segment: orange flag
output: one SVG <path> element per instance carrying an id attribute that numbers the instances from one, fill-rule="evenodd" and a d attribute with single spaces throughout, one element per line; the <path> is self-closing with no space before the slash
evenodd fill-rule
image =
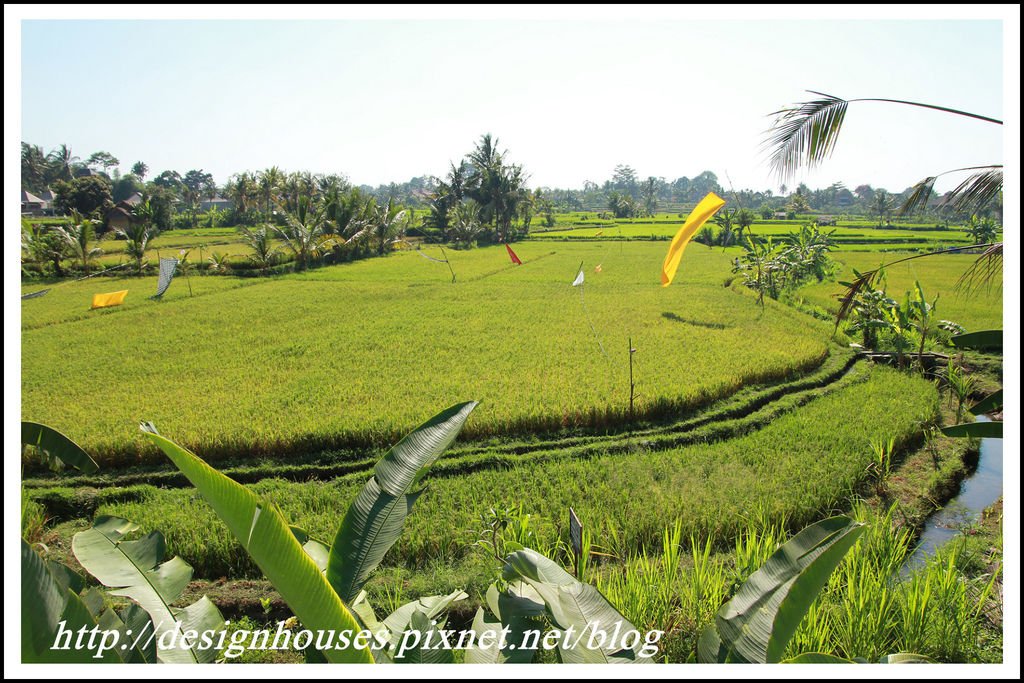
<path id="1" fill-rule="evenodd" d="M 509 256 L 513 263 L 517 265 L 522 265 L 522 263 L 518 256 L 515 254 L 508 244 L 505 244 Z"/>
<path id="2" fill-rule="evenodd" d="M 712 191 L 702 199 L 689 215 L 684 224 L 672 240 L 662 268 L 661 279 L 663 287 L 671 284 L 686 246 L 702 225 L 716 213 L 726 202 Z"/>
<path id="3" fill-rule="evenodd" d="M 128 290 L 124 290 L 115 292 L 103 294 L 95 294 L 93 300 L 91 308 L 93 309 L 112 306 L 121 305 L 126 297 Z"/>

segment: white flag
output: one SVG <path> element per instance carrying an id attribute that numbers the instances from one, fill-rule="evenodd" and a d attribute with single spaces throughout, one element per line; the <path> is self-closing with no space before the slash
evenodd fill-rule
<path id="1" fill-rule="evenodd" d="M 572 284 L 573 287 L 578 286 L 584 284 L 584 273 L 582 269 L 581 269 Z"/>

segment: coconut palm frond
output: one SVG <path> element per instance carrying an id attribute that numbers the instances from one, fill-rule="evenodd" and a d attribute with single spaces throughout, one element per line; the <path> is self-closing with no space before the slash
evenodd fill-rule
<path id="1" fill-rule="evenodd" d="M 991 202 L 997 200 L 1003 186 L 1003 179 L 1002 166 L 992 166 L 965 179 L 949 196 L 942 206 L 950 206 L 955 212 L 971 212 L 978 211 Z"/>
<path id="2" fill-rule="evenodd" d="M 880 272 L 884 271 L 884 265 L 877 269 L 860 273 L 854 272 L 857 276 L 851 283 L 844 283 L 847 287 L 846 291 L 839 295 L 837 295 L 840 305 L 836 318 L 833 334 L 837 331 L 840 325 L 848 316 L 852 310 L 859 295 L 866 289 L 872 286 Z"/>
<path id="3" fill-rule="evenodd" d="M 813 167 L 821 162 L 831 154 L 838 138 L 849 101 L 826 94 L 809 90 L 812 94 L 819 95 L 821 99 L 800 103 L 791 108 L 774 112 L 775 121 L 763 146 L 770 151 L 770 166 L 783 180 L 791 178 L 802 165 Z"/>
<path id="4" fill-rule="evenodd" d="M 967 179 L 940 204 L 941 207 L 952 207 L 959 212 L 957 201 L 965 201 L 964 195 L 972 189 L 974 185 L 980 183 L 979 190 L 988 188 L 989 194 L 983 195 L 979 205 L 968 201 L 962 205 L 967 208 L 977 208 L 996 196 L 1002 187 L 1002 178 L 1001 165 L 986 165 L 953 169 L 924 179 L 913 186 L 911 195 L 907 198 L 898 211 L 899 216 L 911 213 L 919 208 L 926 208 L 928 201 L 931 197 L 935 181 L 940 177 L 950 174 L 967 171 L 980 171 Z"/>
<path id="5" fill-rule="evenodd" d="M 926 208 L 928 201 L 932 198 L 933 192 L 934 184 L 938 176 L 930 176 L 920 181 L 913 186 L 911 193 L 897 211 L 897 216 L 902 217 L 907 214 L 911 213 L 920 208 Z"/>
<path id="6" fill-rule="evenodd" d="M 1002 284 L 1003 248 L 1003 243 L 996 243 L 989 246 L 957 281 L 954 288 L 960 295 L 969 296 L 981 289 L 990 289 L 995 282 L 999 288 Z"/>

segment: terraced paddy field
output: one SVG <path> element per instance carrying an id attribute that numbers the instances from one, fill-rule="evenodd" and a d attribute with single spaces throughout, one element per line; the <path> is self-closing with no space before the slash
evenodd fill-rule
<path id="1" fill-rule="evenodd" d="M 783 305 L 756 307 L 749 292 L 728 287 L 730 257 L 718 251 L 691 250 L 673 287 L 659 287 L 662 245 L 550 245 L 527 243 L 517 247 L 524 266 L 511 266 L 502 247 L 447 253 L 457 277 L 453 284 L 447 267 L 409 252 L 277 278 L 192 277 L 193 295 L 179 277 L 161 302 L 146 299 L 157 283 L 152 275 L 125 283 L 91 280 L 58 286 L 45 297 L 22 302 L 22 394 L 24 418 L 43 421 L 67 432 L 105 463 L 132 463 L 153 457 L 135 430 L 139 420 L 150 420 L 179 442 L 209 457 L 300 454 L 330 448 L 380 446 L 392 442 L 444 406 L 467 399 L 483 401 L 466 432 L 467 438 L 614 425 L 626 419 L 629 393 L 628 337 L 634 341 L 641 416 L 690 411 L 758 382 L 784 379 L 819 366 L 828 356 L 830 327 Z M 129 303 L 116 309 L 88 311 L 92 293 L 129 287 Z M 570 285 L 582 260 L 587 275 L 583 291 Z"/>
<path id="2" fill-rule="evenodd" d="M 565 530 L 550 524 L 571 504 L 603 539 L 614 539 L 619 552 L 658 546 L 664 527 L 681 518 L 686 536 L 731 538 L 755 509 L 800 526 L 849 499 L 867 477 L 872 439 L 893 437 L 902 448 L 913 443 L 922 425 L 937 419 L 939 397 L 929 382 L 837 357 L 825 367 L 794 382 L 752 387 L 694 417 L 608 435 L 459 443 L 431 470 L 429 494 L 423 496 L 390 560 L 391 565 L 418 568 L 437 563 L 453 566 L 475 560 L 471 545 L 480 514 L 490 507 L 523 505 L 549 524 L 541 529 L 543 543 L 553 543 Z M 171 550 L 189 560 L 202 578 L 258 576 L 258 572 L 205 502 L 174 473 L 164 467 L 141 472 L 111 470 L 102 477 L 80 477 L 56 481 L 43 477 L 27 479 L 25 492 L 56 520 L 112 513 L 164 532 Z M 337 455 L 295 469 L 276 461 L 224 470 L 280 504 L 289 519 L 317 537 L 330 539 L 342 514 L 360 488 L 379 454 L 364 453 L 362 459 Z"/>

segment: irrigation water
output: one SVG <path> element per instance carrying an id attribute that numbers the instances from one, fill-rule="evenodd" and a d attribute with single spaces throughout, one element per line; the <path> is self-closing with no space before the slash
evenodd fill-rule
<path id="1" fill-rule="evenodd" d="M 921 565 L 936 552 L 939 547 L 979 520 L 984 509 L 996 501 L 1003 494 L 1003 441 L 996 438 L 982 438 L 977 469 L 962 482 L 959 494 L 945 506 L 928 517 L 925 523 L 926 527 L 913 553 L 905 564 L 905 570 Z M 978 421 L 991 421 L 985 416 L 979 416 Z"/>

